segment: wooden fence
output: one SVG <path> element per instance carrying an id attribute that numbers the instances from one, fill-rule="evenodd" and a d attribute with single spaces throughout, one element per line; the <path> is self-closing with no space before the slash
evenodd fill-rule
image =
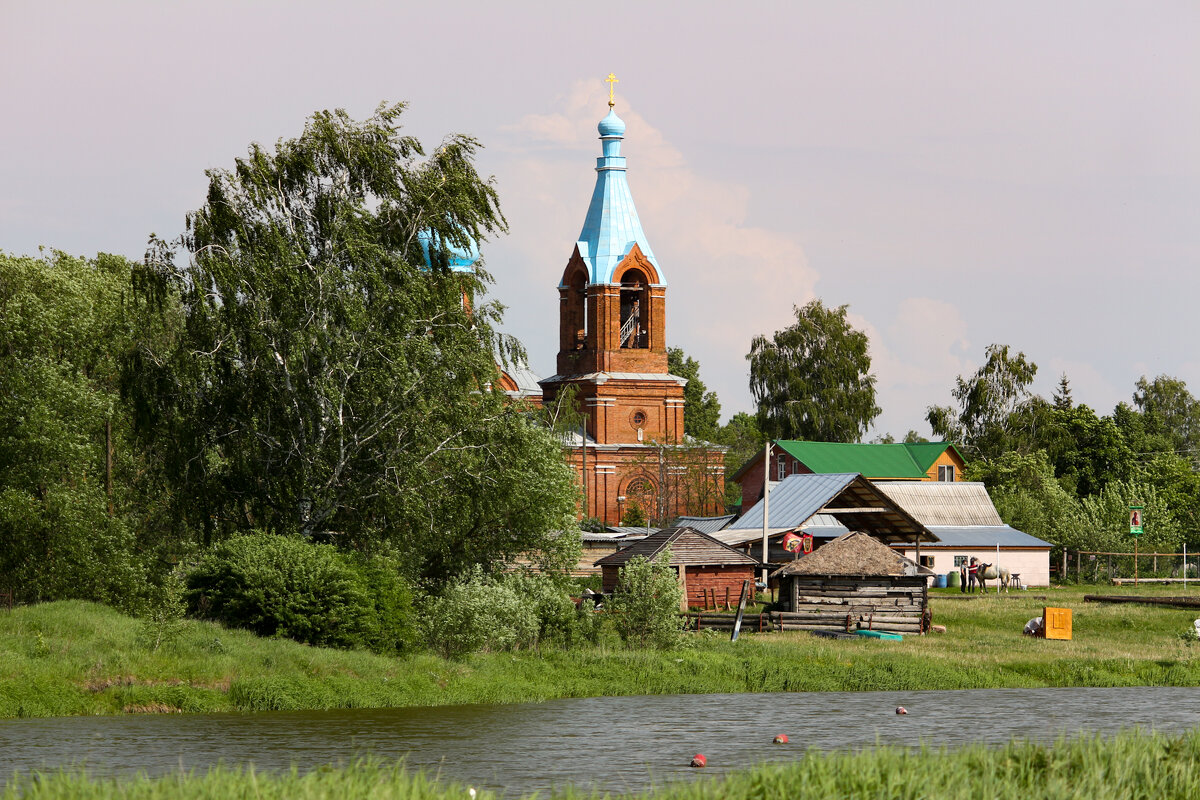
<path id="1" fill-rule="evenodd" d="M 1085 583 L 1111 582 L 1116 584 L 1149 582 L 1162 584 L 1175 583 L 1187 584 L 1200 581 L 1200 559 L 1195 552 L 1188 553 L 1186 549 L 1181 552 L 1064 551 L 1061 562 L 1056 565 L 1059 579 Z"/>

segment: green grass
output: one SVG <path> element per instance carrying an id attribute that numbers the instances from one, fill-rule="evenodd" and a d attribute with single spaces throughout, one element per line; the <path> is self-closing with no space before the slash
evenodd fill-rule
<path id="1" fill-rule="evenodd" d="M 601 647 L 474 655 L 458 663 L 427 654 L 397 659 L 360 652 L 316 648 L 192 621 L 157 651 L 148 647 L 143 623 L 100 605 L 78 602 L 47 603 L 0 613 L 0 717 L 159 712 L 286 710 L 516 702 L 584 696 L 729 692 L 942 689 L 1063 686 L 1200 686 L 1200 644 L 1184 636 L 1197 613 L 1183 609 L 1083 603 L 1082 594 L 1100 591 L 1095 587 L 1075 587 L 971 599 L 934 596 L 934 623 L 947 625 L 948 632 L 894 642 L 821 640 L 802 633 L 745 635 L 735 644 L 722 635 L 691 635 L 682 649 L 666 652 L 623 649 L 613 638 Z M 1025 621 L 1041 613 L 1043 604 L 1073 608 L 1075 639 L 1068 642 L 1037 640 L 1020 635 Z M 1102 591 L 1129 594 L 1180 594 L 1181 588 L 1142 586 Z"/>
<path id="2" fill-rule="evenodd" d="M 996 748 L 973 746 L 952 750 L 882 748 L 857 752 L 807 753 L 791 764 L 761 766 L 724 777 L 663 786 L 637 796 L 646 800 L 804 800 L 814 798 L 871 798 L 906 800 L 919 798 L 1023 800 L 1189 798 L 1200 796 L 1200 732 L 1177 737 L 1131 732 L 1110 738 L 1086 737 L 1047 746 L 1020 741 Z M 95 779 L 77 771 L 18 777 L 0 792 L 0 800 L 52 800 L 70 798 L 78 800 L 253 797 L 267 800 L 369 797 L 378 800 L 463 800 L 469 797 L 468 786 L 440 783 L 422 774 L 408 774 L 399 766 L 365 761 L 346 768 L 321 769 L 302 776 L 295 773 L 265 774 L 246 769 L 217 768 L 206 773 L 169 776 Z M 565 800 L 597 799 L 599 795 L 567 788 L 550 795 Z M 492 800 L 493 794 L 482 790 L 477 797 Z"/>

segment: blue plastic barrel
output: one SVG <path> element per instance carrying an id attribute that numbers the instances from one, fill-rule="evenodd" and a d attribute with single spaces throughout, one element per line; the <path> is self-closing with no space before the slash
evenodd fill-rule
<path id="1" fill-rule="evenodd" d="M 937 574 L 935 582 L 935 588 L 947 588 L 947 574 Z"/>

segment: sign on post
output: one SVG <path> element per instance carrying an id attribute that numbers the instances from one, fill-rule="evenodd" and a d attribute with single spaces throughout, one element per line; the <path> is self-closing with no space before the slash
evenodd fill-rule
<path id="1" fill-rule="evenodd" d="M 1141 506 L 1130 506 L 1130 534 L 1134 536 L 1138 536 L 1142 535 L 1144 530 L 1143 523 L 1143 514 L 1144 508 Z"/>

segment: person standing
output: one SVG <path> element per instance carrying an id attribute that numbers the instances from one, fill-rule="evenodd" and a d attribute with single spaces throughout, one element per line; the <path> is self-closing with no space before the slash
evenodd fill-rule
<path id="1" fill-rule="evenodd" d="M 968 577 L 968 567 L 965 562 L 959 565 L 960 585 L 960 593 L 967 593 Z"/>
<path id="2" fill-rule="evenodd" d="M 969 590 L 972 594 L 975 592 L 978 576 L 979 563 L 977 557 L 971 557 L 968 568 L 968 577 L 970 586 Z"/>

